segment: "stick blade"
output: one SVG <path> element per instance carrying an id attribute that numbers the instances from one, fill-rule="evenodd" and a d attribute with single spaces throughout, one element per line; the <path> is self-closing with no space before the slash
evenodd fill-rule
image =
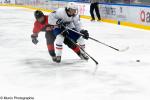
<path id="1" fill-rule="evenodd" d="M 124 52 L 128 50 L 129 48 L 129 46 L 126 47 L 126 48 L 118 50 L 121 52 Z"/>

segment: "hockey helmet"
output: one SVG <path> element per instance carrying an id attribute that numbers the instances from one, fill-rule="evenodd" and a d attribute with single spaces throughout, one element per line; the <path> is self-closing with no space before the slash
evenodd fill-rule
<path id="1" fill-rule="evenodd" d="M 73 2 L 69 2 L 66 8 L 67 8 L 67 10 L 69 14 L 68 15 L 72 16 L 76 16 L 78 13 L 78 8 L 77 4 Z"/>
<path id="2" fill-rule="evenodd" d="M 67 9 L 72 9 L 77 10 L 78 9 L 77 4 L 73 2 L 69 2 L 67 5 Z"/>
<path id="3" fill-rule="evenodd" d="M 44 16 L 43 12 L 39 10 L 36 10 L 34 13 L 35 18 L 38 19 L 42 17 L 43 16 Z"/>

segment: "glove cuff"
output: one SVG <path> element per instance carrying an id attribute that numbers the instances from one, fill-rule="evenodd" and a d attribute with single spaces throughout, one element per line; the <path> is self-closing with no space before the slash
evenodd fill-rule
<path id="1" fill-rule="evenodd" d="M 38 36 L 33 34 L 32 33 L 31 38 L 37 38 Z"/>

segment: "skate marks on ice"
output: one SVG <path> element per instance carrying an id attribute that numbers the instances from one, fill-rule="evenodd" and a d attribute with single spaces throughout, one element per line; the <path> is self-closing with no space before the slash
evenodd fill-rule
<path id="1" fill-rule="evenodd" d="M 58 71 L 56 72 L 63 71 L 65 72 L 70 71 L 78 71 L 82 72 L 81 71 L 93 73 L 94 72 L 94 68 L 90 65 L 89 65 L 87 61 L 82 60 L 78 59 L 66 59 L 62 60 L 62 62 L 61 63 L 57 63 L 47 60 L 40 58 L 28 58 L 21 60 L 21 64 L 22 63 L 32 70 L 41 70 L 45 71 L 43 70 L 48 71 Z"/>
<path id="2" fill-rule="evenodd" d="M 97 85 L 98 88 L 102 88 L 101 86 L 105 84 L 106 87 L 105 88 L 110 90 L 110 93 L 113 94 L 129 94 L 140 93 L 141 90 L 144 90 L 141 87 L 135 84 L 134 83 L 132 80 L 128 79 L 128 76 L 116 73 L 114 73 L 104 68 L 100 69 L 93 75 L 93 72 L 94 68 L 89 66 L 88 66 L 87 62 L 81 60 L 81 61 L 77 59 L 63 60 L 62 59 L 62 63 L 58 64 L 44 59 L 38 58 L 40 59 L 36 59 L 32 58 L 34 59 L 24 59 L 23 63 L 29 67 L 30 71 L 28 69 L 28 71 L 24 73 L 28 74 L 30 74 L 30 72 L 36 74 L 36 76 L 45 77 L 62 77 L 60 78 L 79 76 L 77 77 L 84 76 L 84 79 L 88 79 L 84 81 L 89 81 L 87 80 L 93 81 L 93 82 L 89 84 L 93 84 Z M 97 92 L 102 90 L 100 89 L 101 90 L 97 90 Z M 97 67 L 99 67 L 98 65 Z"/>
<path id="3" fill-rule="evenodd" d="M 133 79 L 128 78 L 128 76 L 116 73 L 110 72 L 112 71 L 104 70 L 102 69 L 101 71 L 97 72 L 94 76 L 94 80 L 99 81 L 99 84 L 103 86 L 104 84 L 104 90 L 103 92 L 109 91 L 109 94 L 115 95 L 126 94 L 132 95 L 137 94 L 139 94 L 145 90 L 140 86 L 136 84 L 136 83 L 131 80 Z M 103 89 L 102 87 L 101 89 Z"/>
<path id="4" fill-rule="evenodd" d="M 39 68 L 37 67 L 41 68 L 39 67 L 46 68 L 51 68 L 56 67 L 54 68 L 59 67 L 67 67 L 65 66 L 69 67 L 67 66 L 74 67 L 82 67 L 82 65 L 85 66 L 83 65 L 87 62 L 86 61 L 78 59 L 66 59 L 61 61 L 61 63 L 57 63 L 47 60 L 39 58 L 32 58 L 30 59 L 24 59 L 23 63 L 26 63 L 24 64 L 29 65 L 33 67 L 35 67 Z M 77 66 L 78 65 L 80 66 Z"/>

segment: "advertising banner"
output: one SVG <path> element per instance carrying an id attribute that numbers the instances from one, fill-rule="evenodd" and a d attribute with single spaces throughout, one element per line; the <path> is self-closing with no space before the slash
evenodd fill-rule
<path id="1" fill-rule="evenodd" d="M 145 7 L 129 6 L 113 5 L 105 5 L 101 4 L 99 7 L 100 9 L 100 13 L 103 19 L 104 18 L 111 19 L 119 21 L 123 21 L 130 22 L 137 24 L 141 24 L 143 25 L 150 26 L 150 7 Z"/>
<path id="2" fill-rule="evenodd" d="M 146 25 L 146 26 L 150 26 L 150 7 L 140 6 L 129 6 L 121 4 L 119 5 L 116 4 L 116 5 L 99 4 L 99 8 L 100 12 L 102 18 L 107 19 L 115 20 L 120 21 L 129 22 L 137 24 Z M 67 6 L 68 2 L 62 1 L 58 1 L 42 0 L 11 0 L 11 2 L 17 1 L 16 2 L 16 4 L 29 5 L 40 8 L 43 8 L 53 10 L 57 10 L 55 9 Z M 77 12 L 81 15 L 90 16 L 90 3 L 77 3 L 78 9 L 79 11 Z"/>
<path id="3" fill-rule="evenodd" d="M 68 2 L 66 2 L 60 1 L 62 2 L 58 1 L 60 2 L 56 1 L 49 1 L 47 7 L 49 8 L 47 9 L 56 10 L 58 8 L 66 7 Z M 81 3 L 77 3 L 78 9 L 78 13 L 81 15 L 85 15 L 89 16 L 89 11 L 90 7 L 89 9 L 89 4 Z"/>
<path id="4" fill-rule="evenodd" d="M 139 8 L 138 12 L 137 10 L 138 19 L 137 19 L 140 24 L 149 25 L 150 27 L 150 8 Z"/>
<path id="5" fill-rule="evenodd" d="M 0 3 L 3 4 L 15 4 L 15 0 L 0 0 Z"/>
<path id="6" fill-rule="evenodd" d="M 125 6 L 120 6 L 106 5 L 100 5 L 99 9 L 100 7 L 100 13 L 102 17 L 102 18 L 106 18 L 116 20 L 123 21 L 127 21 L 128 20 L 128 16 L 129 10 L 128 11 L 129 7 Z"/>

